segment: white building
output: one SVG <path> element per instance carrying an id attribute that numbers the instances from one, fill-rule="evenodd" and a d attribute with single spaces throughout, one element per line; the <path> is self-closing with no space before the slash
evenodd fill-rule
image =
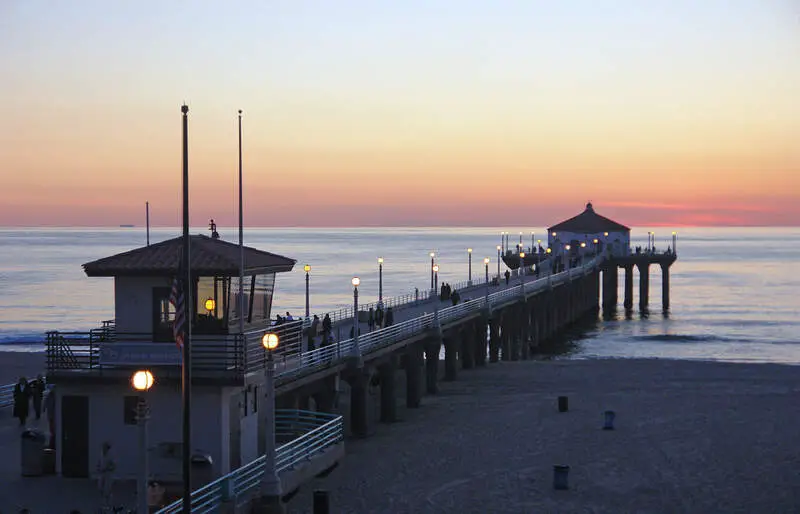
<path id="1" fill-rule="evenodd" d="M 180 237 L 84 264 L 84 270 L 89 277 L 114 277 L 115 297 L 115 320 L 84 334 L 53 332 L 47 334 L 47 381 L 55 385 L 56 403 L 55 436 L 57 474 L 67 477 L 94 477 L 103 442 L 110 442 L 117 466 L 116 478 L 134 478 L 138 470 L 139 447 L 135 411 L 138 396 L 129 383 L 134 370 L 149 369 L 155 377 L 155 384 L 147 394 L 151 414 L 148 426 L 150 468 L 152 477 L 167 481 L 180 480 L 182 451 L 181 352 L 173 340 L 172 325 L 175 313 L 168 299 L 182 253 L 183 241 Z M 201 235 L 191 236 L 192 360 L 192 453 L 209 455 L 213 465 L 203 473 L 216 477 L 258 457 L 263 452 L 263 421 L 258 414 L 259 397 L 263 397 L 264 355 L 259 336 L 269 327 L 276 272 L 291 271 L 295 260 L 248 247 L 244 247 L 245 335 L 239 332 L 238 295 L 241 251 L 236 244 Z"/>
<path id="2" fill-rule="evenodd" d="M 612 255 L 621 256 L 630 254 L 630 228 L 596 213 L 591 203 L 587 203 L 585 210 L 581 213 L 567 220 L 561 222 L 548 228 L 548 245 L 557 254 L 590 254 L 608 252 Z"/>

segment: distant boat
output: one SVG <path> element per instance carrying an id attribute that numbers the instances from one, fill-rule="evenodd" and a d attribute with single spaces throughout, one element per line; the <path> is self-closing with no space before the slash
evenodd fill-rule
<path id="1" fill-rule="evenodd" d="M 120 224 L 119 227 L 122 228 L 132 228 L 136 226 L 133 224 Z"/>

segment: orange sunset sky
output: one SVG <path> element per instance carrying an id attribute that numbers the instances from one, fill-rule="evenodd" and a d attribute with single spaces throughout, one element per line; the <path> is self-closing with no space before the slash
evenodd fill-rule
<path id="1" fill-rule="evenodd" d="M 231 2 L 142 2 L 7 0 L 0 3 L 0 225 L 110 225 L 144 222 L 144 201 L 150 201 L 153 225 L 179 225 L 181 189 L 180 104 L 190 105 L 190 172 L 192 223 L 202 225 L 213 216 L 222 226 L 236 223 L 237 109 L 243 109 L 246 222 L 250 226 L 467 225 L 546 225 L 578 212 L 589 199 L 600 212 L 630 225 L 797 225 L 800 215 L 800 7 L 791 0 L 447 1 L 443 0 L 391 2 L 378 0 Z"/>

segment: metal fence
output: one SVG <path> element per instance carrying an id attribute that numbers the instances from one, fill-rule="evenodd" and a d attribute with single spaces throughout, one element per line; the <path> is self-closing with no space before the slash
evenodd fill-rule
<path id="1" fill-rule="evenodd" d="M 9 384 L 0 386 L 0 408 L 12 407 L 13 403 L 13 392 L 15 384 Z"/>
<path id="2" fill-rule="evenodd" d="M 435 313 L 427 313 L 409 320 L 353 338 L 318 348 L 301 354 L 292 362 L 276 367 L 276 376 L 280 382 L 287 382 L 337 363 L 346 357 L 354 355 L 355 345 L 358 344 L 359 354 L 364 355 L 376 350 L 421 334 L 434 326 Z M 581 266 L 526 282 L 518 279 L 518 285 L 512 285 L 504 290 L 480 297 L 449 307 L 438 310 L 438 321 L 443 324 L 471 315 L 483 312 L 487 305 L 494 308 L 518 301 L 521 295 L 529 296 L 544 289 L 570 281 L 574 278 L 591 273 L 598 266 L 599 260 L 595 257 Z"/>
<path id="3" fill-rule="evenodd" d="M 276 467 L 279 474 L 297 466 L 329 448 L 343 441 L 343 421 L 341 416 L 300 410 L 288 410 L 278 409 L 276 413 L 276 433 L 279 437 L 294 434 L 301 434 L 288 442 L 280 445 L 276 450 Z M 219 512 L 221 505 L 226 502 L 238 504 L 244 503 L 256 492 L 264 472 L 264 458 L 263 456 L 200 488 L 192 493 L 192 513 L 207 514 Z M 182 508 L 182 500 L 178 500 L 160 510 L 155 514 L 179 514 Z"/>

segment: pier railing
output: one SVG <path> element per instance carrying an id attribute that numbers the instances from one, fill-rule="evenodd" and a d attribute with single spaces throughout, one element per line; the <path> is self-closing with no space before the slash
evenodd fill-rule
<path id="1" fill-rule="evenodd" d="M 15 383 L 0 386 L 0 408 L 12 407 L 13 403 L 13 394 Z"/>
<path id="2" fill-rule="evenodd" d="M 294 437 L 276 448 L 276 466 L 278 474 L 300 467 L 311 459 L 343 441 L 343 421 L 341 416 L 330 414 L 298 410 L 289 410 L 277 409 L 276 414 L 276 434 L 279 438 Z M 219 513 L 223 504 L 241 506 L 257 493 L 260 482 L 264 472 L 264 458 L 263 456 L 198 489 L 191 494 L 192 513 L 201 514 Z M 160 510 L 155 514 L 179 514 L 182 508 L 182 500 L 178 500 Z"/>
<path id="3" fill-rule="evenodd" d="M 360 355 L 364 356 L 373 351 L 421 334 L 434 327 L 436 315 L 433 305 L 433 311 L 406 321 L 353 338 L 330 344 L 301 354 L 294 364 L 289 363 L 276 367 L 276 376 L 283 383 L 317 371 L 336 363 L 354 354 L 355 345 L 358 345 Z M 526 279 L 523 283 L 517 278 L 517 284 L 512 284 L 501 291 L 486 295 L 450 307 L 438 309 L 438 323 L 443 324 L 484 312 L 487 307 L 499 307 L 507 303 L 516 302 L 523 295 L 528 296 L 544 289 L 568 282 L 575 278 L 591 273 L 598 265 L 600 259 L 594 258 L 587 261 L 581 266 L 536 279 L 531 275 L 525 275 Z"/>

